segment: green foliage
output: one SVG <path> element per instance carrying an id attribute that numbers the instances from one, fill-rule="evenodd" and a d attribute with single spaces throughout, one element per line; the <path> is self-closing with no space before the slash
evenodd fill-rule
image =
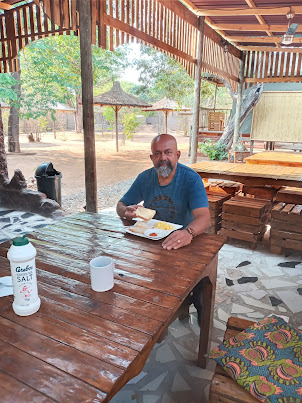
<path id="1" fill-rule="evenodd" d="M 140 123 L 140 121 L 137 117 L 134 111 L 130 113 L 126 113 L 123 118 L 122 120 L 123 126 L 123 132 L 127 139 L 133 139 L 133 135 L 135 134 L 138 127 Z"/>
<path id="2" fill-rule="evenodd" d="M 4 74 L 0 74 L 0 103 L 5 102 L 9 103 L 12 101 L 17 101 L 17 93 L 11 88 L 17 83 L 16 79 L 9 74 L 7 73 L 2 73 Z"/>
<path id="3" fill-rule="evenodd" d="M 40 116 L 38 119 L 38 124 L 40 132 L 44 132 L 45 133 L 47 129 L 48 125 L 48 121 L 45 116 Z"/>
<path id="4" fill-rule="evenodd" d="M 112 107 L 108 106 L 109 107 L 104 107 L 103 111 L 103 115 L 105 119 L 109 124 L 109 130 L 114 130 L 115 126 L 115 111 Z"/>
<path id="5" fill-rule="evenodd" d="M 202 143 L 200 143 L 198 147 L 202 152 L 204 154 L 210 158 L 210 160 L 222 160 L 226 158 L 227 158 L 228 154 L 226 150 L 226 146 L 222 143 L 219 142 L 215 143 L 211 140 L 206 140 Z"/>
<path id="6" fill-rule="evenodd" d="M 81 64 L 79 38 L 73 35 L 62 35 L 41 39 L 34 42 L 27 46 L 21 54 L 20 57 L 22 76 L 22 103 L 25 118 L 44 116 L 52 109 L 55 104 L 59 102 L 71 105 L 75 105 L 75 101 L 76 95 L 81 93 Z M 93 68 L 94 86 L 101 87 L 113 81 L 124 69 L 127 64 L 126 55 L 126 49 L 122 48 L 112 52 L 93 46 L 92 48 Z"/>

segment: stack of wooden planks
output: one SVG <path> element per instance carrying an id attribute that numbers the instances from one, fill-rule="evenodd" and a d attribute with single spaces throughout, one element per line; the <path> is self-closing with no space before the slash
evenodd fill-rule
<path id="1" fill-rule="evenodd" d="M 231 238 L 248 241 L 251 247 L 255 248 L 262 238 L 266 230 L 266 225 L 270 219 L 271 207 L 271 202 L 267 200 L 252 198 L 241 196 L 235 196 L 223 204 L 222 221 L 222 228 L 219 233 Z"/>
<path id="2" fill-rule="evenodd" d="M 256 197 L 257 198 L 270 200 L 272 201 L 276 194 L 280 188 L 281 187 L 267 186 L 258 187 L 254 186 L 249 186 L 243 185 L 242 192 L 245 195 L 252 195 Z"/>
<path id="3" fill-rule="evenodd" d="M 216 366 L 216 370 L 211 382 L 209 398 L 211 403 L 223 402 L 226 403 L 231 403 L 235 402 L 240 403 L 255 403 L 260 402 L 246 391 L 234 380 L 231 377 L 218 363 Z M 228 340 L 244 330 L 253 324 L 254 322 L 243 319 L 233 317 L 229 317 L 227 325 L 227 329 L 224 336 L 224 340 Z"/>
<path id="4" fill-rule="evenodd" d="M 216 193 L 208 191 L 207 193 L 209 202 L 209 206 L 211 219 L 211 227 L 205 232 L 212 234 L 217 234 L 217 232 L 221 229 L 222 215 L 222 207 L 224 202 L 228 200 L 228 199 L 232 196 L 225 193 L 224 194 L 220 193 Z"/>
<path id="5" fill-rule="evenodd" d="M 218 193 L 234 195 L 240 191 L 242 186 L 242 184 L 238 182 L 236 182 L 225 180 L 210 180 L 205 186 L 207 191 Z"/>
<path id="6" fill-rule="evenodd" d="M 284 249 L 290 249 L 302 251 L 302 189 L 298 188 L 284 188 L 278 192 L 275 198 L 276 203 L 272 210 L 270 241 L 270 250 L 272 253 L 281 254 Z"/>

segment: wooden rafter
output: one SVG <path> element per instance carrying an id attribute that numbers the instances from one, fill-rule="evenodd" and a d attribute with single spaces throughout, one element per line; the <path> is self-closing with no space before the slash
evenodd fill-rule
<path id="1" fill-rule="evenodd" d="M 265 21 L 262 16 L 263 15 L 256 15 L 256 17 L 260 25 L 265 25 Z M 245 1 L 250 8 L 256 8 L 255 4 L 253 0 L 245 0 Z M 272 34 L 271 32 L 266 30 L 266 32 L 268 36 L 272 36 Z M 280 47 L 279 43 L 277 42 L 275 42 L 276 46 L 279 47 Z"/>
<path id="2" fill-rule="evenodd" d="M 230 24 L 216 24 L 212 23 L 211 27 L 216 30 L 223 30 L 242 31 L 267 32 L 265 31 L 272 32 L 284 32 L 288 29 L 288 25 L 273 25 L 265 24 L 261 25 L 255 24 L 234 24 L 236 23 Z M 302 26 L 300 25 L 299 25 L 296 32 L 302 32 Z"/>
<path id="3" fill-rule="evenodd" d="M 257 51 L 262 52 L 270 52 L 289 53 L 302 53 L 302 48 L 292 48 L 288 47 L 284 48 L 275 48 L 267 46 L 245 46 L 241 45 L 243 46 L 239 46 L 239 49 L 243 51 L 249 51 L 253 52 Z"/>
<path id="4" fill-rule="evenodd" d="M 270 36 L 271 37 L 265 36 L 247 36 L 249 37 L 243 36 L 235 36 L 229 37 L 228 35 L 227 39 L 232 42 L 243 42 L 258 43 L 281 43 L 282 39 L 282 37 Z M 293 44 L 298 44 L 302 43 L 302 37 L 294 37 L 293 42 Z"/>
<path id="5" fill-rule="evenodd" d="M 2 2 L 4 1 L 0 0 L 0 9 L 5 10 L 9 10 L 13 7 L 10 5 Z"/>
<path id="6" fill-rule="evenodd" d="M 232 16 L 255 15 L 253 16 L 260 15 L 286 15 L 290 13 L 298 14 L 302 14 L 302 6 L 294 6 L 290 7 L 285 7 L 263 8 L 259 8 L 255 7 L 251 8 L 234 8 L 200 9 L 196 10 L 197 15 L 206 16 Z"/>

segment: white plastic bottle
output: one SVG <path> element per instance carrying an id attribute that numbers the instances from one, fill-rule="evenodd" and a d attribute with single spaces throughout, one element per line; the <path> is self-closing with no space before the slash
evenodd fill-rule
<path id="1" fill-rule="evenodd" d="M 7 256 L 10 262 L 13 284 L 14 296 L 13 309 L 16 314 L 22 316 L 27 316 L 33 314 L 39 310 L 41 301 L 38 295 L 36 271 L 35 261 L 36 251 L 34 247 L 25 236 L 15 238 L 12 245 L 8 251 Z"/>

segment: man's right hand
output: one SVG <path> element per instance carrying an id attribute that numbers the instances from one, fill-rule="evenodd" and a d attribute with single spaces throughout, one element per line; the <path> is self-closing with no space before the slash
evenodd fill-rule
<path id="1" fill-rule="evenodd" d="M 131 220 L 136 217 L 136 211 L 138 207 L 138 205 L 128 205 L 130 206 L 126 206 L 124 213 L 124 217 L 129 220 Z"/>

